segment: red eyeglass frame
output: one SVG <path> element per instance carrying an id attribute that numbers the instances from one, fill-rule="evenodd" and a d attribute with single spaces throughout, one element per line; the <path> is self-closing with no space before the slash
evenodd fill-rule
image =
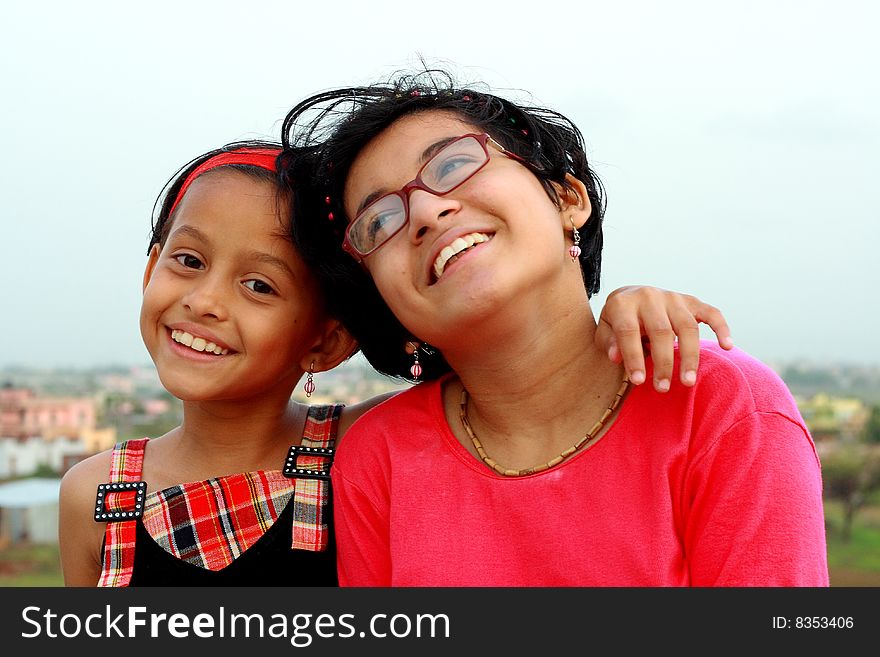
<path id="1" fill-rule="evenodd" d="M 528 167 L 529 163 L 523 158 L 507 150 L 487 133 L 469 133 L 451 140 L 442 147 L 441 151 L 466 138 L 473 138 L 481 145 L 486 155 L 486 160 L 469 175 L 451 188 L 442 192 L 434 191 L 425 184 L 422 179 L 422 173 L 428 165 L 432 163 L 434 159 L 440 151 L 423 164 L 414 178 L 399 189 L 382 195 L 369 203 L 355 218 L 347 227 L 342 245 L 343 250 L 357 260 L 362 263 L 365 258 L 383 246 L 389 241 L 409 223 L 410 218 L 408 198 L 411 192 L 417 190 L 422 190 L 436 196 L 444 196 L 450 193 L 468 181 L 490 162 L 488 144 L 492 146 L 504 155 L 519 162 Z M 405 214 L 405 221 L 391 234 L 382 242 L 365 253 L 361 253 L 353 245 L 350 238 L 351 229 L 366 209 L 390 196 L 398 196 L 402 201 Z"/>

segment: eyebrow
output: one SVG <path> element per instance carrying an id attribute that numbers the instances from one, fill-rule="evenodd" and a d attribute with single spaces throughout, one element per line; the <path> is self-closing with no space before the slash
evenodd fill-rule
<path id="1" fill-rule="evenodd" d="M 462 134 L 441 139 L 429 145 L 420 155 L 418 160 L 420 168 L 438 152 L 450 143 L 460 138 Z M 354 216 L 358 216 L 367 206 L 388 193 L 388 191 L 376 190 L 365 197 L 359 205 Z"/>
<path id="2" fill-rule="evenodd" d="M 206 234 L 193 226 L 183 225 L 173 230 L 168 237 L 168 241 L 179 236 L 187 236 L 200 241 L 210 244 L 210 241 Z"/>
<path id="3" fill-rule="evenodd" d="M 244 255 L 247 259 L 271 266 L 287 273 L 291 278 L 295 279 L 296 277 L 290 265 L 284 260 L 266 252 L 258 251 L 250 251 Z M 169 237 L 169 241 L 173 238 L 180 236 L 186 236 L 210 245 L 211 241 L 205 233 L 198 229 L 192 226 L 185 225 L 175 229 Z"/>
<path id="4" fill-rule="evenodd" d="M 287 273 L 291 278 L 296 279 L 296 277 L 292 269 L 286 261 L 273 255 L 264 252 L 256 251 L 252 251 L 247 254 L 248 258 L 281 270 Z"/>

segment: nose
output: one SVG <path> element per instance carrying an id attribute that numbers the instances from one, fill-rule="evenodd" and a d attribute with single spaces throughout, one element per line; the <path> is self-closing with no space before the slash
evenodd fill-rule
<path id="1" fill-rule="evenodd" d="M 201 318 L 212 318 L 218 320 L 228 319 L 228 310 L 222 283 L 217 276 L 204 275 L 195 280 L 181 300 L 185 308 L 194 315 Z"/>
<path id="2" fill-rule="evenodd" d="M 409 217 L 409 235 L 412 242 L 419 242 L 431 230 L 439 227 L 446 217 L 460 210 L 462 204 L 452 196 L 439 196 L 426 190 L 418 189 L 410 193 L 408 205 Z"/>

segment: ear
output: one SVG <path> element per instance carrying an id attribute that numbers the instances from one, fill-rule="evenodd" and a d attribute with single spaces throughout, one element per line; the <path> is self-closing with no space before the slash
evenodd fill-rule
<path id="1" fill-rule="evenodd" d="M 150 281 L 156 266 L 161 249 L 158 244 L 154 244 L 150 250 L 143 278 L 142 292 L 144 291 Z"/>
<path id="2" fill-rule="evenodd" d="M 587 223 L 592 213 L 592 209 L 586 186 L 582 181 L 570 174 L 566 174 L 567 186 L 555 185 L 560 201 L 560 211 L 565 229 L 570 230 L 572 222 L 578 230 Z"/>
<path id="3" fill-rule="evenodd" d="M 331 319 L 325 322 L 322 332 L 303 356 L 300 362 L 303 371 L 308 372 L 313 363 L 315 372 L 330 370 L 338 365 L 351 356 L 357 350 L 357 343 L 339 321 Z"/>

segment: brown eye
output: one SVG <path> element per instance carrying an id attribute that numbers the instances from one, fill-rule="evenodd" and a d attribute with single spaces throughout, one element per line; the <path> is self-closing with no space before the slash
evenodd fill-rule
<path id="1" fill-rule="evenodd" d="M 265 282 L 258 279 L 250 279 L 243 282 L 243 285 L 252 291 L 259 294 L 274 294 L 275 292 L 273 288 Z"/>
<path id="2" fill-rule="evenodd" d="M 196 269 L 200 269 L 204 268 L 203 263 L 196 257 L 190 254 L 182 254 L 174 257 L 182 266 L 187 268 Z"/>

